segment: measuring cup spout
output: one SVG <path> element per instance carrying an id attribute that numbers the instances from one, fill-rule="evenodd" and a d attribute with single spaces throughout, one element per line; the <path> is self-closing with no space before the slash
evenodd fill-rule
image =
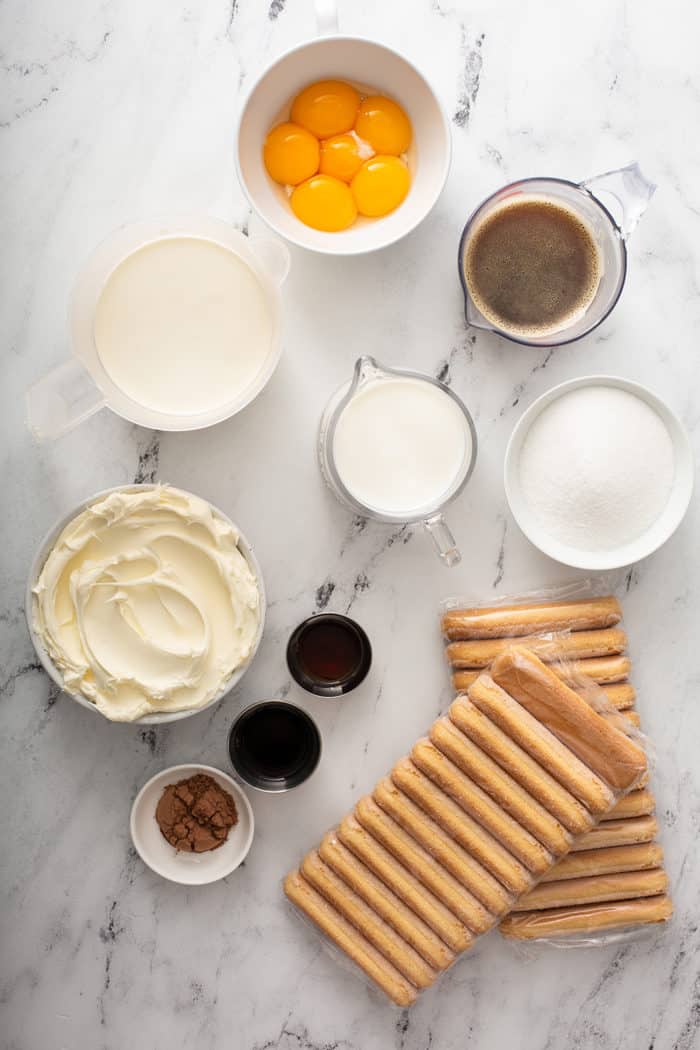
<path id="1" fill-rule="evenodd" d="M 432 538 L 438 554 L 447 567 L 453 567 L 461 561 L 461 555 L 451 531 L 441 513 L 437 513 L 424 521 L 424 526 Z"/>
<path id="2" fill-rule="evenodd" d="M 628 239 L 645 211 L 656 189 L 656 185 L 645 177 L 636 161 L 622 168 L 613 170 L 584 181 L 578 184 L 597 198 L 602 194 L 607 194 L 613 197 L 621 214 L 618 224 L 623 238 Z"/>
<path id="3" fill-rule="evenodd" d="M 36 438 L 41 440 L 58 438 L 69 431 L 101 409 L 106 403 L 103 395 L 87 371 L 76 358 L 65 361 L 30 387 L 26 394 L 27 420 L 30 429 Z"/>

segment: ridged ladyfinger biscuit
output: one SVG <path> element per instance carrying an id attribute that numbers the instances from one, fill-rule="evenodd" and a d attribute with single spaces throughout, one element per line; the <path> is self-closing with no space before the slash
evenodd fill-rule
<path id="1" fill-rule="evenodd" d="M 650 869 L 663 866 L 663 850 L 658 843 L 651 842 L 621 846 L 617 846 L 571 853 L 561 859 L 556 866 L 542 878 L 541 884 L 571 878 Z"/>
<path id="2" fill-rule="evenodd" d="M 535 760 L 593 813 L 598 815 L 608 811 L 615 797 L 609 786 L 581 761 L 552 733 L 506 692 L 502 689 L 495 690 L 493 679 L 487 678 L 488 690 L 469 690 L 469 699 Z"/>
<path id="3" fill-rule="evenodd" d="M 575 878 L 553 882 L 544 882 L 534 887 L 531 891 L 515 902 L 513 911 L 520 912 L 654 896 L 667 892 L 668 878 L 662 868 Z"/>
<path id="4" fill-rule="evenodd" d="M 617 790 L 623 791 L 635 786 L 647 767 L 646 757 L 642 749 L 622 733 L 607 724 L 587 702 L 570 688 L 533 654 L 515 646 L 497 658 L 492 665 L 491 674 L 492 679 L 539 721 L 547 726 L 561 742 L 605 782 Z"/>
<path id="5" fill-rule="evenodd" d="M 410 755 L 416 765 L 491 833 L 533 873 L 541 874 L 553 864 L 554 859 L 549 851 L 511 817 L 426 738 L 417 742 Z"/>
<path id="6" fill-rule="evenodd" d="M 511 637 L 561 630 L 589 630 L 615 626 L 622 618 L 622 611 L 618 602 L 614 597 L 599 598 L 494 607 L 457 609 L 446 612 L 442 618 L 442 631 L 450 640 Z"/>
<path id="7" fill-rule="evenodd" d="M 503 919 L 499 929 L 504 936 L 515 939 L 526 940 L 559 937 L 666 922 L 673 914 L 673 905 L 668 897 L 663 895 L 632 900 L 523 913 L 512 913 Z"/>
<path id="8" fill-rule="evenodd" d="M 373 793 L 374 800 L 444 868 L 480 901 L 492 915 L 502 915 L 508 911 L 513 898 L 491 873 L 463 848 L 413 801 L 398 788 L 390 778 L 385 778 L 377 784 Z"/>
<path id="9" fill-rule="evenodd" d="M 587 809 L 565 788 L 466 697 L 459 697 L 451 706 L 448 713 L 450 720 L 506 771 L 566 827 L 572 834 L 580 834 L 589 830 L 593 823 L 593 818 Z M 500 692 L 499 688 L 489 679 L 484 676 L 472 687 L 478 692 L 487 693 L 489 689 Z"/>
<path id="10" fill-rule="evenodd" d="M 434 722 L 430 731 L 430 738 L 433 744 L 492 798 L 523 827 L 527 830 L 553 854 L 567 853 L 572 841 L 571 835 L 549 812 L 449 720 L 445 717 Z"/>
<path id="11" fill-rule="evenodd" d="M 601 819 L 604 821 L 625 819 L 631 817 L 637 817 L 652 814 L 655 809 L 655 800 L 653 795 L 649 790 L 639 789 L 629 793 L 621 799 L 609 813 L 603 815 Z"/>
<path id="12" fill-rule="evenodd" d="M 518 639 L 517 643 L 532 651 L 545 662 L 607 657 L 621 655 L 627 647 L 627 635 L 621 628 L 608 628 L 600 630 L 582 631 L 548 637 L 529 635 Z M 495 658 L 516 643 L 511 637 L 450 642 L 446 648 L 446 654 L 452 666 L 457 669 L 487 668 Z"/>
<path id="13" fill-rule="evenodd" d="M 376 983 L 395 1004 L 402 1007 L 410 1006 L 416 999 L 417 989 L 353 926 L 336 911 L 296 870 L 286 876 L 284 887 L 287 897 L 303 912 Z"/>
<path id="14" fill-rule="evenodd" d="M 603 822 L 575 841 L 571 851 L 577 851 L 594 849 L 652 841 L 658 832 L 658 825 L 656 819 L 652 814 L 635 818 L 617 819 Z"/>
<path id="15" fill-rule="evenodd" d="M 532 883 L 532 875 L 506 848 L 417 767 L 410 758 L 403 758 L 395 766 L 391 774 L 392 781 L 467 851 L 475 857 L 513 894 L 519 894 L 526 891 Z"/>
<path id="16" fill-rule="evenodd" d="M 473 943 L 473 936 L 465 925 L 431 892 L 387 850 L 352 815 L 345 818 L 338 827 L 337 834 L 342 843 L 362 861 L 419 916 L 423 919 L 454 952 L 464 951 Z"/>
<path id="17" fill-rule="evenodd" d="M 355 816 L 365 829 L 411 872 L 455 915 L 475 934 L 480 934 L 491 928 L 495 922 L 495 917 L 468 891 L 373 800 L 372 796 L 367 796 L 358 802 L 355 808 Z"/>
<path id="18" fill-rule="evenodd" d="M 391 963 L 415 986 L 422 989 L 431 985 L 437 976 L 436 971 L 379 916 L 332 871 L 323 861 L 315 850 L 307 855 L 301 865 L 301 875 Z"/>
<path id="19" fill-rule="evenodd" d="M 420 954 L 434 970 L 444 970 L 454 961 L 455 955 L 434 931 L 340 841 L 332 830 L 325 835 L 319 848 L 319 857 L 375 912 L 396 930 L 398 934 Z"/>

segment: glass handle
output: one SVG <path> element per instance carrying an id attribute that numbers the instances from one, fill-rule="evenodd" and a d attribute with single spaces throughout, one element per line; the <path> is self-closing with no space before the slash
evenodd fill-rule
<path id="1" fill-rule="evenodd" d="M 315 4 L 317 28 L 319 36 L 324 36 L 337 34 L 339 30 L 337 0 L 316 0 Z"/>
<path id="2" fill-rule="evenodd" d="M 601 193 L 608 193 L 615 199 L 621 211 L 620 229 L 624 238 L 629 238 L 646 209 L 656 189 L 656 185 L 645 177 L 636 161 L 624 167 L 605 173 L 582 182 L 580 186 L 596 196 Z"/>
<path id="3" fill-rule="evenodd" d="M 250 248 L 264 270 L 276 285 L 281 286 L 287 278 L 290 267 L 290 253 L 286 245 L 273 237 L 251 237 L 249 241 Z"/>
<path id="4" fill-rule="evenodd" d="M 437 514 L 422 522 L 432 538 L 436 549 L 441 559 L 447 567 L 453 567 L 461 561 L 461 556 L 450 529 L 441 514 Z"/>
<path id="5" fill-rule="evenodd" d="M 35 437 L 41 440 L 58 438 L 91 416 L 105 405 L 104 396 L 81 363 L 73 358 L 64 362 L 30 387 L 26 392 L 27 423 Z"/>

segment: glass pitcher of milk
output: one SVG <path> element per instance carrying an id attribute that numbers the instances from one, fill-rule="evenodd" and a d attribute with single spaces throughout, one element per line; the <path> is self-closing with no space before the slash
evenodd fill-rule
<path id="1" fill-rule="evenodd" d="M 281 353 L 280 329 L 281 307 L 280 289 L 289 269 L 289 252 L 285 245 L 273 238 L 246 237 L 227 223 L 207 217 L 138 222 L 119 228 L 94 251 L 77 278 L 68 314 L 72 356 L 34 384 L 27 392 L 28 426 L 39 439 L 58 437 L 106 406 L 125 419 L 152 429 L 183 431 L 210 426 L 237 413 L 261 391 L 274 372 Z"/>
<path id="2" fill-rule="evenodd" d="M 422 523 L 433 538 L 437 551 L 447 566 L 457 565 L 461 557 L 441 510 L 462 491 L 472 472 L 476 459 L 477 439 L 473 421 L 465 405 L 449 388 L 426 374 L 381 366 L 373 357 L 363 356 L 356 362 L 353 379 L 334 393 L 322 417 L 319 435 L 319 455 L 322 474 L 336 497 L 356 514 L 382 522 L 396 524 Z"/>

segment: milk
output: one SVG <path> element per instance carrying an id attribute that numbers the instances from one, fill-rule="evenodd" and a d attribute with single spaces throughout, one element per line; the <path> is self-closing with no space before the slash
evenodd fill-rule
<path id="1" fill-rule="evenodd" d="M 179 416 L 218 410 L 240 396 L 253 382 L 266 361 L 273 339 L 273 322 L 264 289 L 252 269 L 232 251 L 204 237 L 173 236 L 152 241 L 129 255 L 113 270 L 104 285 L 95 310 L 94 340 L 101 363 L 113 382 L 138 405 Z"/>
<path id="2" fill-rule="evenodd" d="M 472 456 L 471 433 L 461 408 L 450 395 L 439 387 L 423 379 L 397 376 L 373 380 L 360 388 L 343 409 L 337 421 L 332 446 L 335 467 L 344 486 L 355 499 L 370 511 L 407 520 L 436 509 L 456 488 L 469 466 Z"/>

